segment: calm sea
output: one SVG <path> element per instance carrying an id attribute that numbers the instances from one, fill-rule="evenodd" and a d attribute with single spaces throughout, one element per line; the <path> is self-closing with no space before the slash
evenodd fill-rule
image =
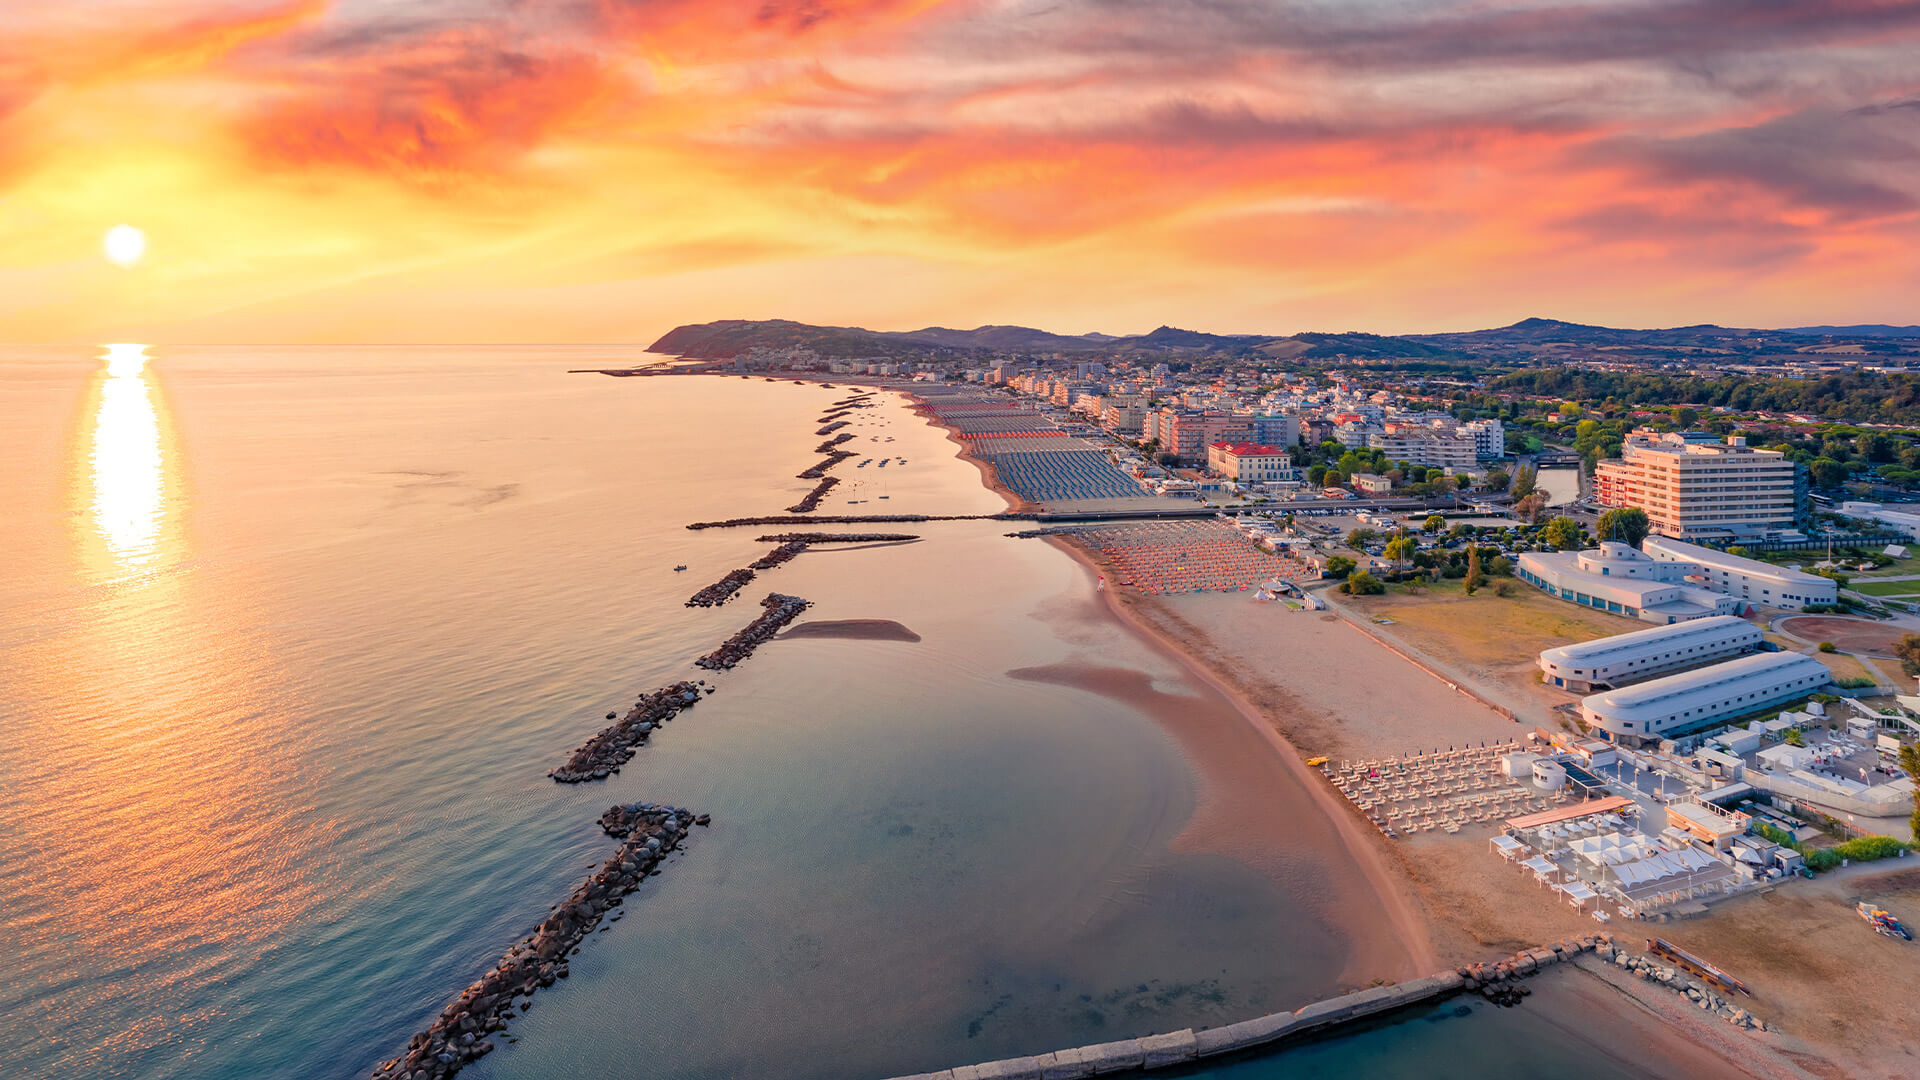
<path id="1" fill-rule="evenodd" d="M 1342 929 L 1377 913 L 1327 910 L 1310 820 L 1275 833 L 1291 877 L 1177 842 L 1204 790 L 1176 741 L 1145 715 L 1089 692 L 1006 677 L 1010 669 L 1090 661 L 1148 672 L 1163 691 L 1192 693 L 1179 668 L 1100 616 L 1091 581 L 1067 556 L 989 522 L 925 525 L 925 542 L 882 549 L 811 552 L 755 581 L 746 600 L 713 611 L 683 608 L 685 595 L 767 549 L 752 530 L 687 532 L 687 521 L 777 512 L 807 490 L 817 415 L 843 392 L 755 379 L 610 379 L 565 369 L 635 362 L 633 350 L 563 348 L 142 348 L 0 349 L 0 935 L 0 1077 L 353 1077 L 389 1056 L 610 850 L 593 819 L 613 801 L 664 801 L 712 814 L 715 823 L 641 891 L 474 1077 L 875 1077 L 1255 1015 L 1334 991 L 1347 956 Z M 896 619 L 921 642 L 800 639 L 770 643 L 608 783 L 561 788 L 543 774 L 639 692 L 697 673 L 688 663 L 750 618 L 768 587 L 816 600 L 811 619 Z M 891 398 L 857 417 L 855 450 L 906 464 L 846 466 L 827 511 L 990 512 L 1002 508 L 946 440 Z M 1422 1076 L 1470 1075 L 1428 1052 L 1462 1023 L 1392 1026 L 1298 1054 L 1423 1063 Z M 1209 1074 L 1261 1076 L 1282 1056 Z"/>

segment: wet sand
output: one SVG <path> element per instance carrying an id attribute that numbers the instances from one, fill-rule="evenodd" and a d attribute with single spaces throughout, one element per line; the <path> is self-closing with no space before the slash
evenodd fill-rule
<path id="1" fill-rule="evenodd" d="M 1065 664 L 1009 671 L 1011 677 L 1065 685 L 1125 702 L 1154 716 L 1180 743 L 1202 778 L 1200 807 L 1175 843 L 1175 850 L 1219 852 L 1252 866 L 1302 894 L 1330 924 L 1346 932 L 1349 955 L 1339 979 L 1350 984 L 1421 977 L 1441 965 L 1420 913 L 1393 876 L 1371 830 L 1361 824 L 1239 687 L 1218 677 L 1186 643 L 1117 603 L 1114 590 L 1100 591 L 1106 602 L 1087 615 L 1119 624 L 1182 669 L 1199 696 L 1159 691 L 1145 672 L 1090 664 Z M 952 428 L 923 413 L 922 420 L 945 431 L 961 458 L 978 466 L 984 483 L 1018 512 L 1037 507 L 1005 487 Z M 1098 566 L 1088 551 L 1051 537 L 1047 541 L 1072 557 L 1089 576 L 1098 576 Z M 1385 921 L 1364 922 L 1355 913 L 1378 911 Z"/>
<path id="2" fill-rule="evenodd" d="M 779 635 L 780 639 L 811 638 L 921 642 L 921 636 L 897 621 L 874 619 L 852 619 L 848 620 L 824 620 L 801 623 Z"/>

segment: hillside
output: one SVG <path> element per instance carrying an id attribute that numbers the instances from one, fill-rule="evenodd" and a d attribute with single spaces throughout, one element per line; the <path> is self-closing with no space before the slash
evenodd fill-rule
<path id="1" fill-rule="evenodd" d="M 677 327 L 652 344 L 651 350 L 704 359 L 727 359 L 754 349 L 807 349 L 826 357 L 867 358 L 939 355 L 981 357 L 1049 353 L 1196 359 L 1204 357 L 1396 366 L 1405 369 L 1478 362 L 1509 367 L 1588 360 L 1712 362 L 1716 358 L 1749 360 L 1765 356 L 1789 358 L 1802 353 L 1904 355 L 1920 352 L 1920 328 L 1883 325 L 1750 329 L 1705 324 L 1655 329 L 1625 329 L 1530 317 L 1505 327 L 1459 332 L 1389 336 L 1358 332 L 1304 332 L 1291 335 L 1219 334 L 1162 326 L 1146 334 L 1119 336 L 1096 333 L 1066 335 L 1023 326 L 986 325 L 967 330 L 933 326 L 911 331 L 877 331 L 859 327 L 820 326 L 787 320 L 725 320 Z"/>

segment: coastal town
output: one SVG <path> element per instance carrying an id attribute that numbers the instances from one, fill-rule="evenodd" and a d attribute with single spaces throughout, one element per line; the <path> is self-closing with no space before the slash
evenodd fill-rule
<path id="1" fill-rule="evenodd" d="M 978 366 L 935 359 L 851 361 L 760 352 L 665 370 L 894 390 L 947 435 L 1008 503 L 1009 538 L 1058 543 L 1088 562 L 1118 614 L 1197 655 L 1271 719 L 1315 777 L 1379 839 L 1422 899 L 1475 912 L 1452 929 L 1481 941 L 1599 930 L 1609 943 L 1645 923 L 1646 960 L 1608 946 L 1605 966 L 1679 992 L 1684 1003 L 1757 1038 L 1810 1030 L 1791 1012 L 1819 995 L 1783 993 L 1756 919 L 1775 921 L 1799 941 L 1851 935 L 1822 971 L 1858 970 L 1883 1017 L 1899 1010 L 1886 996 L 1915 962 L 1907 953 L 1878 954 L 1920 917 L 1920 873 L 1908 862 L 1920 813 L 1920 557 L 1920 513 L 1904 509 L 1902 483 L 1865 469 L 1826 484 L 1793 441 L 1835 438 L 1836 423 L 1554 401 L 1501 403 L 1420 380 L 1267 368 L 1200 372 L 1154 363 L 1062 357 Z M 1348 714 L 1311 723 L 1313 688 L 1284 687 L 1279 652 L 1322 657 L 1334 674 L 1360 641 L 1376 651 L 1372 666 L 1399 694 Z M 886 520 L 887 438 L 859 426 L 836 461 L 838 522 Z M 1862 464 L 1920 446 L 1881 426 L 1851 434 Z M 1005 1075 L 1069 1076 L 1068 1056 L 1007 1064 Z M 1797 897 L 1793 920 L 1768 911 Z"/>

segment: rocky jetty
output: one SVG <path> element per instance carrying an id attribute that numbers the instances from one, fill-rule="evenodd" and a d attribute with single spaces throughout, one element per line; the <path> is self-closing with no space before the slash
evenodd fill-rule
<path id="1" fill-rule="evenodd" d="M 1710 1011 L 1731 1025 L 1749 1029 L 1770 1030 L 1767 1024 L 1688 973 L 1650 957 L 1636 956 L 1617 945 L 1612 934 L 1603 933 L 1567 939 L 1537 949 L 1527 950 L 1499 962 L 1473 964 L 1458 969 L 1469 990 L 1475 990 L 1497 1005 L 1514 1005 L 1530 991 L 1518 981 L 1561 962 L 1570 962 L 1590 952 L 1596 960 L 1617 966 L 1647 981 L 1665 985 L 1704 1011 Z"/>
<path id="2" fill-rule="evenodd" d="M 857 455 L 851 452 L 835 450 L 826 454 L 822 461 L 795 475 L 800 479 L 817 479 L 821 477 L 828 471 L 841 462 Z"/>
<path id="3" fill-rule="evenodd" d="M 800 538 L 794 538 L 781 544 L 766 555 L 750 564 L 750 568 L 757 570 L 771 569 L 790 560 L 806 550 L 811 542 Z"/>
<path id="4" fill-rule="evenodd" d="M 371 1075 L 372 1080 L 444 1080 L 495 1049 L 489 1036 L 505 1031 L 519 1004 L 522 1011 L 537 990 L 569 975 L 567 959 L 610 911 L 684 841 L 694 824 L 707 825 L 707 817 L 682 809 L 645 803 L 611 808 L 600 820 L 608 835 L 623 838 L 620 848 L 523 940 L 508 950 L 496 965 L 463 991 L 427 1028 L 410 1038 L 405 1054 L 382 1063 Z"/>
<path id="5" fill-rule="evenodd" d="M 792 516 L 768 516 L 739 518 L 716 521 L 691 523 L 685 528 L 695 531 L 708 529 L 753 526 L 811 526 L 821 524 L 902 523 L 974 520 L 1015 520 L 1030 519 L 1033 515 L 989 514 L 959 515 L 934 515 L 903 514 L 899 515 L 826 515 L 810 517 Z"/>
<path id="6" fill-rule="evenodd" d="M 823 442 L 815 448 L 815 452 L 821 454 L 830 453 L 838 446 L 856 437 L 850 433 L 843 432 Z"/>
<path id="7" fill-rule="evenodd" d="M 812 512 L 833 488 L 841 482 L 837 477 L 825 477 L 805 496 L 799 502 L 785 509 L 790 513 L 803 514 Z"/>
<path id="8" fill-rule="evenodd" d="M 920 535 L 897 533 L 827 533 L 809 532 L 768 534 L 757 537 L 755 541 L 788 544 L 798 543 L 804 545 L 824 543 L 869 543 L 913 541 L 921 539 Z"/>
<path id="9" fill-rule="evenodd" d="M 701 589 L 691 596 L 684 604 L 688 607 L 711 607 L 723 604 L 733 597 L 739 590 L 752 581 L 755 575 L 752 569 L 743 569 L 732 570 L 719 580 Z"/>
<path id="10" fill-rule="evenodd" d="M 816 435 L 824 437 L 830 435 L 839 428 L 849 426 L 849 422 L 844 420 L 838 420 L 826 424 L 816 431 Z"/>
<path id="11" fill-rule="evenodd" d="M 700 686 L 694 682 L 682 681 L 643 695 L 627 714 L 600 732 L 574 752 L 565 765 L 550 771 L 549 776 L 561 783 L 577 783 L 603 779 L 616 772 L 626 762 L 660 725 L 672 719 L 683 709 L 690 708 L 701 699 Z"/>
<path id="12" fill-rule="evenodd" d="M 769 595 L 762 601 L 763 613 L 746 627 L 734 635 L 715 650 L 695 661 L 697 666 L 711 670 L 726 670 L 750 656 L 758 645 L 770 638 L 811 605 L 810 601 L 797 597 L 774 593 Z"/>

